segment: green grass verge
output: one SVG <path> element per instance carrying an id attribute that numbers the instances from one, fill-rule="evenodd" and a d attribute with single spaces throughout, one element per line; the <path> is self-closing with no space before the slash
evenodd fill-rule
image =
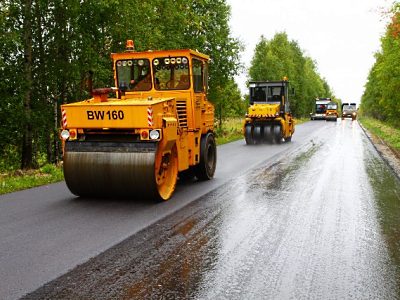
<path id="1" fill-rule="evenodd" d="M 62 169 L 63 168 L 48 164 L 37 170 L 32 170 L 24 171 L 18 170 L 10 173 L 0 174 L 0 195 L 3 194 L 25 189 L 43 185 L 53 183 L 64 180 Z"/>
<path id="2" fill-rule="evenodd" d="M 310 120 L 309 116 L 308 118 L 295 118 L 295 124 L 297 125 L 310 121 Z"/>
<path id="3" fill-rule="evenodd" d="M 386 143 L 395 150 L 400 151 L 400 129 L 395 128 L 388 124 L 378 120 L 372 118 L 364 117 L 359 117 L 358 119 L 365 128 L 369 131 L 375 135 L 379 137 Z"/>
<path id="4" fill-rule="evenodd" d="M 222 125 L 222 126 L 217 125 L 215 129 L 216 135 L 216 139 L 217 145 L 221 145 L 224 144 L 238 140 L 243 139 L 242 127 L 243 125 L 243 118 L 235 117 L 237 118 L 228 118 L 223 120 Z"/>

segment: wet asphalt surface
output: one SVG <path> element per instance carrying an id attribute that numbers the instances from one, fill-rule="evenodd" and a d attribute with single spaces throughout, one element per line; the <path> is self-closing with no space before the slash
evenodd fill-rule
<path id="1" fill-rule="evenodd" d="M 400 181 L 378 155 L 356 121 L 345 120 L 341 122 L 310 122 L 299 126 L 291 144 L 248 147 L 241 141 L 219 148 L 219 172 L 212 184 L 205 185 L 192 182 L 181 183 L 172 201 L 159 205 L 142 203 L 133 206 L 127 201 L 95 200 L 63 198 L 64 213 L 76 216 L 57 220 L 67 229 L 76 224 L 79 228 L 66 235 L 56 228 L 54 235 L 61 235 L 64 242 L 58 255 L 45 253 L 52 247 L 59 247 L 59 241 L 47 240 L 41 252 L 33 246 L 30 261 L 38 259 L 42 265 L 31 263 L 40 269 L 31 270 L 28 263 L 19 265 L 14 273 L 3 258 L 0 267 L 7 266 L 10 273 L 1 275 L 3 287 L 8 288 L 8 294 L 0 290 L 1 298 L 12 299 L 27 292 L 26 299 L 318 299 L 400 299 Z M 25 269 L 30 277 L 45 273 L 41 279 L 27 285 L 21 280 L 19 289 L 12 289 L 5 285 L 16 274 L 23 278 Z M 97 222 L 86 220 L 91 229 L 83 229 L 80 221 L 84 216 L 108 223 L 96 229 Z M 94 248 L 89 248 L 74 236 L 79 236 L 79 229 L 85 230 L 86 238 Z M 144 219 L 140 222 L 124 221 L 130 214 Z M 17 252 L 18 239 L 8 237 Z M 21 255 L 30 255 L 20 251 L 11 259 L 24 259 Z M 32 233 L 34 229 L 19 233 L 22 239 Z M 62 252 L 72 244 L 80 250 Z M 56 189 L 62 198 L 66 192 L 61 187 Z M 54 268 L 56 258 L 63 267 Z M 9 198 L 0 198 L 0 206 Z M 72 254 L 80 258 L 75 260 L 68 258 Z M 75 203 L 73 209 L 67 205 L 71 202 Z M 56 207 L 61 204 L 53 200 Z M 112 233 L 113 239 L 106 239 Z M 53 268 L 50 273 L 45 268 Z"/>

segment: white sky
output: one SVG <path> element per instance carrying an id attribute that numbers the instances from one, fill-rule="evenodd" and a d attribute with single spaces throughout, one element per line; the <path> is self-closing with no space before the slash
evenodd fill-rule
<path id="1" fill-rule="evenodd" d="M 258 43 L 262 34 L 269 40 L 278 32 L 286 31 L 290 40 L 296 40 L 307 56 L 311 57 L 317 63 L 318 71 L 323 78 L 324 76 L 334 92 L 335 96 L 345 101 L 360 102 L 369 71 L 375 61 L 374 53 L 380 49 L 380 37 L 385 31 L 387 19 L 383 17 L 382 12 L 390 7 L 393 1 L 388 0 L 265 0 L 226 0 L 231 7 L 231 17 L 230 24 L 233 36 L 239 38 L 244 44 L 246 48 L 242 56 L 242 60 L 246 68 L 246 72 L 236 78 L 242 93 L 248 93 L 245 83 L 247 79 L 247 71 L 257 43 Z"/>

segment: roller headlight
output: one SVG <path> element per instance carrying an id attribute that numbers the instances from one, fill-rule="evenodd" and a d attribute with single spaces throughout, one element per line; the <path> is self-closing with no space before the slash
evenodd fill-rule
<path id="1" fill-rule="evenodd" d="M 63 131 L 62 129 L 61 136 L 63 140 L 67 140 L 68 139 L 70 135 L 69 131 L 64 129 Z"/>
<path id="2" fill-rule="evenodd" d="M 160 138 L 160 132 L 157 130 L 151 130 L 149 136 L 151 140 L 156 140 Z"/>

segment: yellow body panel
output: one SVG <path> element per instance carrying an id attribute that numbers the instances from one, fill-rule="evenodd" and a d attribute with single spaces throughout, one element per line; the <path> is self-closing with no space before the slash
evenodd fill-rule
<path id="1" fill-rule="evenodd" d="M 326 116 L 330 115 L 328 116 L 334 116 L 338 117 L 338 115 L 337 110 L 331 110 L 327 109 L 326 112 Z"/>
<path id="2" fill-rule="evenodd" d="M 279 115 L 279 104 L 253 104 L 248 108 L 248 112 L 247 116 L 250 117 L 255 117 L 262 118 L 260 117 L 269 118 L 274 117 L 278 115 Z"/>
<path id="3" fill-rule="evenodd" d="M 62 109 L 66 112 L 67 124 L 66 128 L 117 128 L 121 129 L 140 128 L 160 128 L 162 124 L 160 116 L 163 116 L 164 110 L 164 106 L 171 106 L 176 101 L 172 98 L 160 98 L 146 101 L 139 99 L 129 99 L 125 100 L 115 99 L 108 99 L 108 102 L 96 103 L 91 100 L 62 105 Z M 148 111 L 149 107 L 152 111 L 153 117 L 153 125 L 149 125 L 148 118 Z M 172 109 L 170 115 L 174 116 Z"/>

